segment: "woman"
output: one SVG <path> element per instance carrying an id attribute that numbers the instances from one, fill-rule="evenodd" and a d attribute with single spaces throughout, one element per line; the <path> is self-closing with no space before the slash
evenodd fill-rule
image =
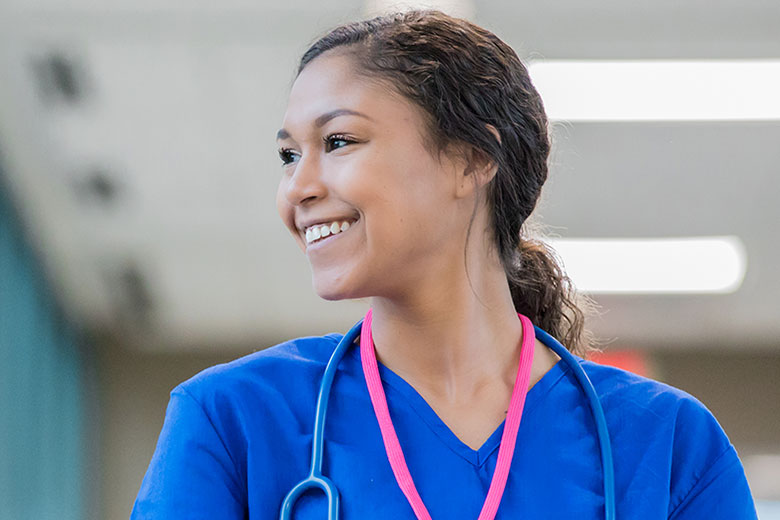
<path id="1" fill-rule="evenodd" d="M 523 325 L 518 312 L 583 355 L 582 320 L 570 283 L 543 247 L 521 238 L 521 227 L 534 208 L 547 174 L 548 139 L 544 109 L 523 65 L 510 47 L 485 29 L 435 11 L 414 11 L 343 25 L 317 41 L 302 57 L 278 139 L 283 172 L 276 201 L 281 217 L 311 263 L 315 291 L 325 299 L 369 298 L 372 307 L 359 342 L 340 362 L 326 412 L 324 474 L 337 485 L 344 519 L 459 518 L 604 518 L 603 472 L 594 422 L 570 369 Z M 173 389 L 164 426 L 133 511 L 133 518 L 277 518 L 287 491 L 308 475 L 317 394 L 325 366 L 342 335 L 296 339 L 204 371 Z M 757 517 L 738 455 L 713 416 L 698 400 L 676 388 L 579 358 L 604 407 L 614 455 L 617 518 L 740 519 Z M 326 518 L 327 500 L 321 492 L 307 492 L 294 505 L 295 518 Z M 396 434 L 414 491 L 390 462 L 387 424 Z M 518 394 L 523 421 L 505 436 L 507 410 Z M 373 358 L 385 395 L 366 389 Z M 501 447 L 510 442 L 508 476 L 496 471 Z M 494 477 L 500 490 L 481 517 Z M 384 423 L 377 419 L 384 401 L 391 414 Z"/>

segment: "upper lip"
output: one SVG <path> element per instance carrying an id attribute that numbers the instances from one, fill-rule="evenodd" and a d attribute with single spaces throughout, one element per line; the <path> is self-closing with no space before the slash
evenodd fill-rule
<path id="1" fill-rule="evenodd" d="M 355 216 L 337 216 L 335 217 L 327 217 L 313 218 L 302 220 L 296 223 L 300 231 L 304 231 L 308 228 L 315 225 L 330 223 L 335 221 L 340 222 L 344 221 L 348 221 L 352 222 L 359 218 Z"/>

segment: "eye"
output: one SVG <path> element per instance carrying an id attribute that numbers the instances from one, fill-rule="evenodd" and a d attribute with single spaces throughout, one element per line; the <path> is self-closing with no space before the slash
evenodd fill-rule
<path id="1" fill-rule="evenodd" d="M 284 166 L 292 163 L 294 159 L 298 154 L 288 148 L 280 148 L 278 151 L 279 156 L 282 161 L 282 165 Z"/>
<path id="2" fill-rule="evenodd" d="M 326 152 L 329 152 L 335 149 L 341 148 L 349 144 L 357 142 L 342 134 L 332 134 L 323 138 L 326 148 Z"/>

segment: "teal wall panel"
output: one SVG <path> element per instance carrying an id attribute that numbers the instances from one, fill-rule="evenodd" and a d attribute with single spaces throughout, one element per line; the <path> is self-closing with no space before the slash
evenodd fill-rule
<path id="1" fill-rule="evenodd" d="M 74 520 L 86 518 L 86 440 L 89 434 L 86 423 L 85 377 L 87 356 L 83 339 L 75 327 L 67 321 L 59 308 L 42 269 L 8 194 L 3 188 L 3 179 L 0 174 L 0 519 Z"/>

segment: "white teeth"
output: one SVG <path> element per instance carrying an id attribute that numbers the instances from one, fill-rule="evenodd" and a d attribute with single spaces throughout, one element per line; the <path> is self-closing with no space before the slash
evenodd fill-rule
<path id="1" fill-rule="evenodd" d="M 309 244 L 321 238 L 323 238 L 340 233 L 349 229 L 351 224 L 347 221 L 335 221 L 331 223 L 313 226 L 306 229 L 305 236 L 306 243 Z"/>

